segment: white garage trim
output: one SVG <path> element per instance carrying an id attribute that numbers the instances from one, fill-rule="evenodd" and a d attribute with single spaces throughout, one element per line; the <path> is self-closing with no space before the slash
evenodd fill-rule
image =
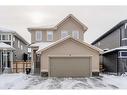
<path id="1" fill-rule="evenodd" d="M 92 56 L 90 55 L 75 55 L 71 56 L 65 55 L 49 55 L 48 58 L 48 63 L 49 63 L 48 67 L 49 65 L 48 69 L 48 73 L 49 77 L 51 77 L 50 73 L 51 75 L 50 66 L 50 58 L 55 57 L 57 58 L 62 57 L 68 57 L 66 58 L 71 57 L 80 57 L 78 58 L 82 57 L 86 58 L 90 58 L 89 71 L 91 77 L 92 75 Z"/>

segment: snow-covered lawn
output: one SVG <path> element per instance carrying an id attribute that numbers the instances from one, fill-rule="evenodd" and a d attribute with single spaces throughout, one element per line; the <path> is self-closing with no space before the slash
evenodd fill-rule
<path id="1" fill-rule="evenodd" d="M 29 75 L 21 74 L 4 74 L 0 75 L 0 89 L 127 89 L 127 77 L 126 75 L 118 76 L 102 74 L 98 77 L 84 78 L 45 78 L 38 76 Z"/>

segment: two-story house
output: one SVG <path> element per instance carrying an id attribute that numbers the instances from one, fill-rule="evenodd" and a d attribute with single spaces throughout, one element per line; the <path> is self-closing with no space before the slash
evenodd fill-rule
<path id="1" fill-rule="evenodd" d="M 116 25 L 111 29 L 107 32 L 101 36 L 92 43 L 92 45 L 94 45 L 104 50 L 105 52 L 101 55 L 103 55 L 102 60 L 102 64 L 104 64 L 105 70 L 107 72 L 119 73 L 123 73 L 127 71 L 127 20 L 123 20 L 125 21 L 122 21 Z"/>
<path id="2" fill-rule="evenodd" d="M 14 61 L 21 60 L 23 60 L 23 54 L 26 53 L 27 55 L 28 49 L 28 42 L 17 33 L 14 31 L 3 28 L 0 28 L 0 64 L 1 62 L 0 67 L 1 72 L 5 71 L 8 72 L 12 72 L 13 70 L 13 65 Z M 5 69 L 6 67 L 6 71 Z"/>
<path id="3" fill-rule="evenodd" d="M 31 40 L 32 42 L 30 46 L 32 49 L 32 61 L 34 72 L 35 73 L 39 73 L 43 76 L 58 77 L 87 77 L 94 75 L 98 75 L 99 73 L 99 54 L 101 51 L 100 49 L 93 46 L 87 43 L 83 42 L 84 41 L 84 37 L 83 36 L 87 29 L 87 27 L 71 14 L 70 14 L 61 21 L 56 25 L 52 27 L 36 27 L 28 28 L 28 30 L 31 34 Z"/>

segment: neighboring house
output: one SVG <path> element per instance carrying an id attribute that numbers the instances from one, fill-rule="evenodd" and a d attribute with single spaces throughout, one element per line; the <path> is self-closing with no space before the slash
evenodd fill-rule
<path id="1" fill-rule="evenodd" d="M 21 60 L 23 60 L 23 54 L 26 53 L 27 55 L 28 49 L 28 42 L 17 33 L 14 31 L 2 28 L 0 28 L 0 63 L 1 71 L 4 71 L 5 68 L 9 68 L 11 72 L 12 70 L 14 61 Z"/>
<path id="2" fill-rule="evenodd" d="M 119 73 L 123 73 L 127 71 L 127 20 L 123 20 L 125 21 L 122 21 L 115 26 L 107 32 L 101 36 L 92 43 L 92 45 L 94 45 L 104 50 L 105 52 L 101 55 L 103 55 L 102 63 L 104 64 L 105 70 L 107 72 Z"/>
<path id="3" fill-rule="evenodd" d="M 30 46 L 32 49 L 32 60 L 34 73 L 39 73 L 43 76 L 58 77 L 88 77 L 94 75 L 99 75 L 99 55 L 101 51 L 100 49 L 93 46 L 84 42 L 83 43 L 84 38 L 83 36 L 87 29 L 87 27 L 71 14 L 69 15 L 56 25 L 53 27 L 38 27 L 28 28 L 28 30 L 31 34 L 31 39 L 32 43 Z"/>

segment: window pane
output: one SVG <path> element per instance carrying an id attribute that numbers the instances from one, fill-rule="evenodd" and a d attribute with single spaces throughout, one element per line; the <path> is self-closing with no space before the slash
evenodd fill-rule
<path id="1" fill-rule="evenodd" d="M 2 35 L 2 40 L 8 40 L 8 35 Z"/>
<path id="2" fill-rule="evenodd" d="M 68 36 L 68 32 L 66 31 L 62 31 L 61 34 L 61 38 L 63 38 L 67 36 Z"/>
<path id="3" fill-rule="evenodd" d="M 47 32 L 47 39 L 48 41 L 52 41 L 53 39 L 53 32 Z"/>
<path id="4" fill-rule="evenodd" d="M 13 37 L 13 41 L 15 41 L 15 37 Z"/>
<path id="5" fill-rule="evenodd" d="M 5 35 L 2 35 L 2 40 L 5 40 Z"/>
<path id="6" fill-rule="evenodd" d="M 21 44 L 21 50 L 23 50 L 23 46 Z"/>
<path id="7" fill-rule="evenodd" d="M 11 40 L 11 35 L 9 35 L 9 40 Z"/>
<path id="8" fill-rule="evenodd" d="M 36 41 L 41 41 L 42 39 L 42 32 L 41 31 L 37 31 L 36 34 Z"/>
<path id="9" fill-rule="evenodd" d="M 20 41 L 18 39 L 18 48 L 20 48 Z"/>
<path id="10" fill-rule="evenodd" d="M 121 52 L 121 56 L 127 56 L 127 52 Z"/>
<path id="11" fill-rule="evenodd" d="M 0 41 L 1 39 L 1 34 L 0 36 Z"/>
<path id="12" fill-rule="evenodd" d="M 75 39 L 79 39 L 79 32 L 77 31 L 73 31 L 72 33 L 72 37 L 77 38 Z"/>

